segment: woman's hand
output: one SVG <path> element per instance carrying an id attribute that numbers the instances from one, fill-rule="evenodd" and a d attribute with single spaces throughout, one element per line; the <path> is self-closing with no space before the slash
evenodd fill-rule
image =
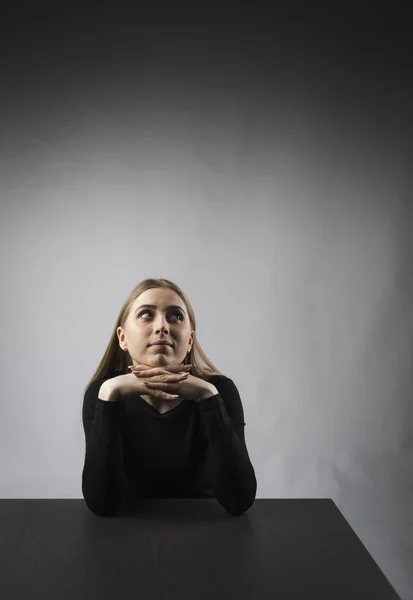
<path id="1" fill-rule="evenodd" d="M 141 379 L 149 395 L 162 399 L 171 400 L 176 400 L 175 394 L 185 400 L 192 400 L 197 401 L 217 393 L 216 388 L 204 380 L 193 376 L 187 372 L 192 365 L 178 365 L 181 371 L 177 373 L 176 369 L 177 365 L 171 365 L 172 369 L 168 369 L 169 365 L 164 365 L 155 367 L 143 364 L 130 367 L 131 372 Z M 175 377 L 171 380 L 171 372 Z M 135 372 L 140 370 L 140 373 Z"/>

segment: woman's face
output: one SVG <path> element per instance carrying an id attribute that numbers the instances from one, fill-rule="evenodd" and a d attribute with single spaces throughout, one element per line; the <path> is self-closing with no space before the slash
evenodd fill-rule
<path id="1" fill-rule="evenodd" d="M 188 314 L 184 303 L 176 292 L 168 288 L 152 288 L 142 293 L 133 303 L 124 328 L 118 327 L 117 333 L 120 345 L 124 350 L 128 350 L 134 364 L 143 364 L 151 366 L 161 366 L 167 364 L 181 364 L 192 347 L 195 332 L 191 328 Z M 164 339 L 172 344 L 169 346 L 152 344 L 159 339 Z M 142 305 L 154 305 L 150 307 Z"/>

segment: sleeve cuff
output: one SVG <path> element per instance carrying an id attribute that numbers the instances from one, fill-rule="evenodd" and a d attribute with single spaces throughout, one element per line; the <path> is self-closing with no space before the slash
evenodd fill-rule
<path id="1" fill-rule="evenodd" d="M 100 411 L 104 413 L 108 413 L 111 414 L 115 413 L 119 411 L 120 401 L 106 401 L 99 398 L 98 397 L 95 404 L 95 408 Z"/>
<path id="2" fill-rule="evenodd" d="M 224 405 L 223 401 L 219 393 L 212 396 L 202 400 L 198 401 L 198 405 L 201 411 L 217 410 L 221 410 Z"/>

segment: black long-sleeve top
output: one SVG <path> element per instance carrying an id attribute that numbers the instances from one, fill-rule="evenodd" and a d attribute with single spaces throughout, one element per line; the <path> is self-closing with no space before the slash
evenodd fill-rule
<path id="1" fill-rule="evenodd" d="M 237 387 L 231 379 L 220 375 L 213 375 L 208 380 L 220 392 L 198 402 L 185 400 L 165 413 L 160 413 L 138 394 L 126 396 L 115 402 L 102 400 L 97 396 L 104 379 L 96 379 L 88 387 L 84 396 L 82 416 L 86 443 L 85 460 L 82 475 L 82 492 L 88 508 L 99 516 L 113 516 L 121 502 L 125 488 L 132 485 L 138 497 L 151 498 L 215 498 L 226 511 L 234 515 L 240 515 L 249 509 L 254 502 L 257 488 L 256 476 L 247 451 L 244 434 L 245 425 L 243 407 Z"/>

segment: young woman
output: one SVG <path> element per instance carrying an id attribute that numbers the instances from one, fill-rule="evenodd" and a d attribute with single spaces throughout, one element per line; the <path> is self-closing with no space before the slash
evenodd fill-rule
<path id="1" fill-rule="evenodd" d="M 100 364 L 85 389 L 82 414 L 86 443 L 85 461 L 82 476 L 82 492 L 88 508 L 99 516 L 113 516 L 127 489 L 133 489 L 136 498 L 215 498 L 227 512 L 238 516 L 248 510 L 255 500 L 257 482 L 246 446 L 244 434 L 244 413 L 239 393 L 233 381 L 218 371 L 205 355 L 196 337 L 196 319 L 188 298 L 176 284 L 164 279 L 146 279 L 134 288 L 122 306 L 110 341 Z"/>

